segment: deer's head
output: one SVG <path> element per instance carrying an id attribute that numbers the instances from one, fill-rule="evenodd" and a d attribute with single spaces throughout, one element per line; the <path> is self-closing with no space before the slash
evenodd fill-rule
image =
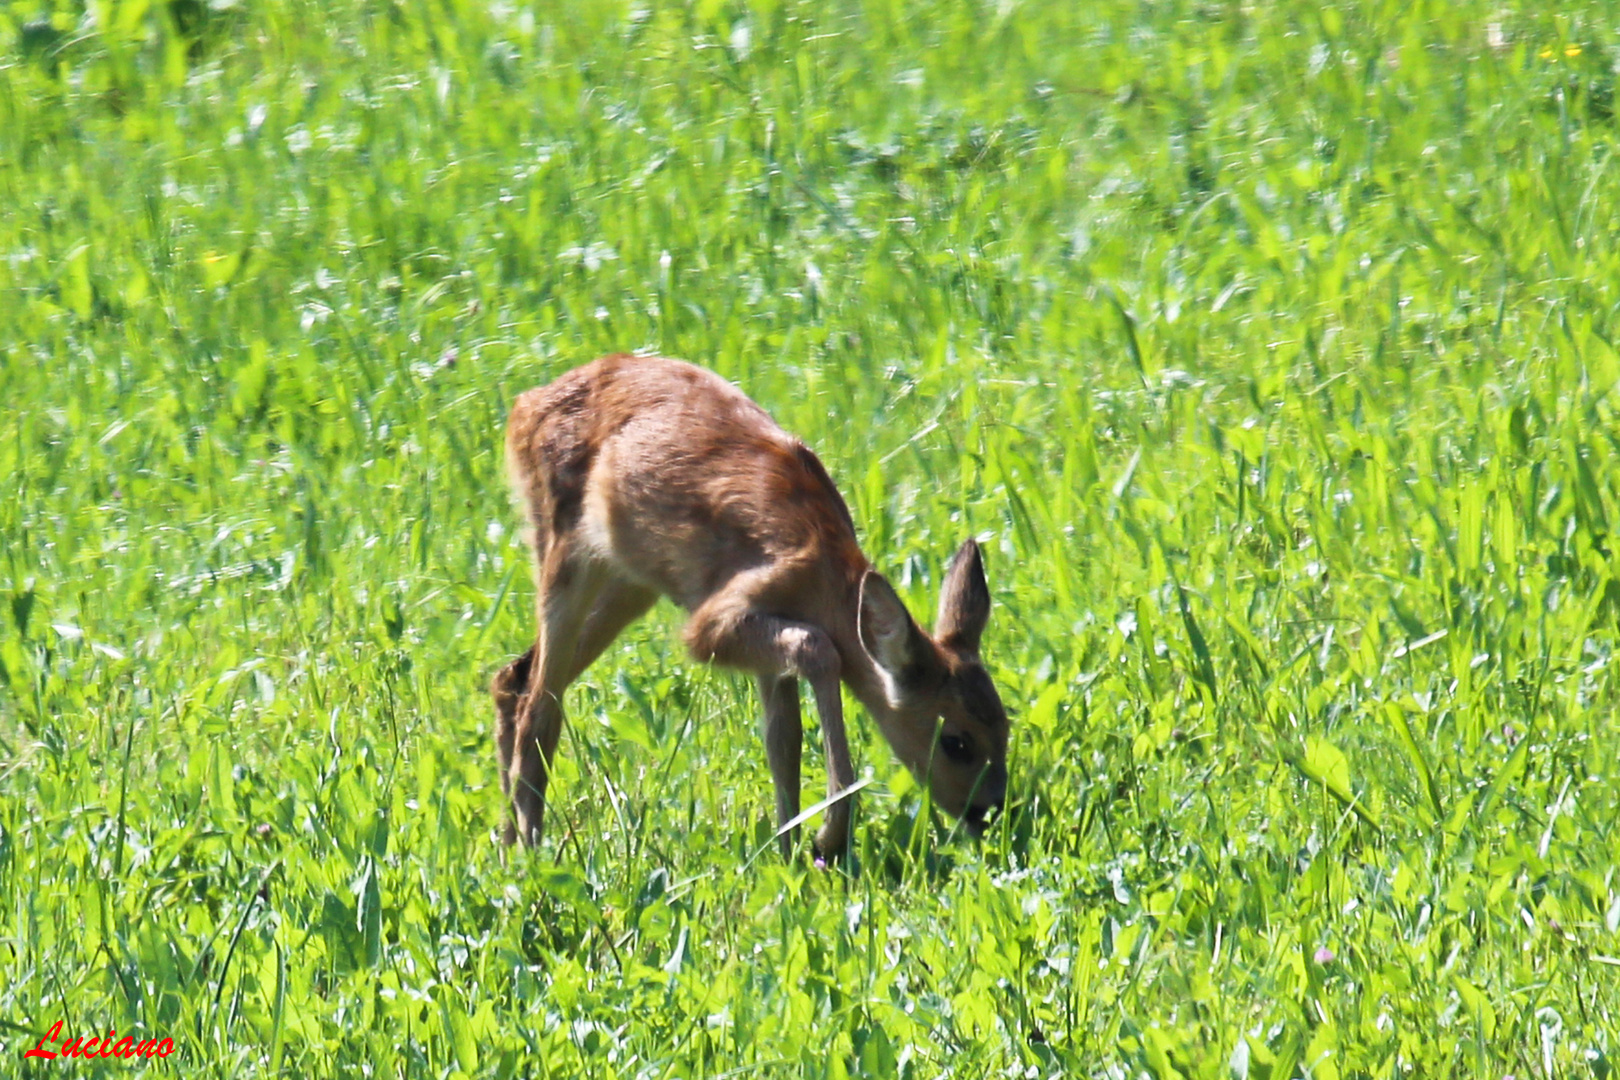
<path id="1" fill-rule="evenodd" d="M 1009 723 L 998 694 L 981 661 L 978 646 L 989 615 L 990 599 L 978 544 L 970 539 L 959 549 L 948 568 L 941 593 L 935 631 L 931 636 L 917 625 L 890 584 L 876 572 L 868 572 L 861 582 L 858 618 L 860 641 L 880 674 L 885 700 L 874 709 L 880 728 L 898 756 L 929 789 L 935 803 L 961 820 L 975 836 L 982 834 L 989 814 L 1003 804 L 1007 787 L 1006 753 Z"/>

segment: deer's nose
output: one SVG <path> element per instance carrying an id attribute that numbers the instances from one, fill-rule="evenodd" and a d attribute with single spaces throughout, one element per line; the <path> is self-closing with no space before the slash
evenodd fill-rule
<path id="1" fill-rule="evenodd" d="M 992 816 L 999 813 L 1002 805 L 1001 799 L 992 802 L 971 805 L 963 812 L 962 819 L 969 832 L 976 837 L 982 836 L 989 824 Z"/>

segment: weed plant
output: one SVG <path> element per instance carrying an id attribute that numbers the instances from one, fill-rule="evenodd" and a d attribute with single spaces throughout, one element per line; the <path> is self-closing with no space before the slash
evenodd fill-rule
<path id="1" fill-rule="evenodd" d="M 496 0 L 15 0 L 0 11 L 0 1075 L 123 1075 L 125 1064 L 25 1060 L 46 1028 L 174 1038 L 155 1075 L 231 1077 L 1612 1077 L 1620 1054 L 1620 736 L 1618 729 L 1620 269 L 1614 5 L 1399 2 L 788 0 Z M 690 663 L 665 603 L 572 690 L 543 851 L 503 853 L 487 680 L 532 634 L 529 567 L 501 471 L 502 422 L 514 395 L 598 354 L 637 348 L 695 359 L 731 378 L 820 453 L 851 503 L 866 551 L 925 615 L 947 556 L 967 534 L 984 537 L 996 605 L 985 651 L 1015 717 L 1012 809 L 979 845 L 952 834 L 857 713 L 851 727 L 867 787 L 847 870 L 782 863 L 771 843 L 772 797 L 748 681 Z M 811 727 L 804 798 L 814 802 L 825 774 Z"/>

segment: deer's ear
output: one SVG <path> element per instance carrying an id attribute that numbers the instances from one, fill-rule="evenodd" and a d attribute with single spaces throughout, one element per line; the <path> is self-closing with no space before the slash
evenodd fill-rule
<path id="1" fill-rule="evenodd" d="M 862 645 L 880 668 L 886 672 L 897 686 L 903 687 L 916 681 L 926 668 L 929 658 L 928 643 L 893 588 L 881 575 L 869 570 L 862 579 L 858 612 L 858 628 Z"/>
<path id="2" fill-rule="evenodd" d="M 948 567 L 940 597 L 935 636 L 942 646 L 960 652 L 977 653 L 981 636 L 988 619 L 991 603 L 979 547 L 975 540 L 969 539 L 961 546 Z"/>

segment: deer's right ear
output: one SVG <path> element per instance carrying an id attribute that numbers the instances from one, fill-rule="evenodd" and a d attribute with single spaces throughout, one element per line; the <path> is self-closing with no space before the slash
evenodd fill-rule
<path id="1" fill-rule="evenodd" d="M 927 660 L 926 643 L 921 632 L 893 588 L 881 575 L 869 570 L 861 581 L 858 615 L 859 636 L 863 646 L 880 668 L 901 688 L 914 680 Z"/>
<path id="2" fill-rule="evenodd" d="M 978 652 L 980 639 L 990 613 L 991 601 L 978 544 L 971 537 L 961 547 L 953 558 L 946 573 L 941 592 L 935 634 L 941 644 L 951 649 L 974 654 Z"/>

